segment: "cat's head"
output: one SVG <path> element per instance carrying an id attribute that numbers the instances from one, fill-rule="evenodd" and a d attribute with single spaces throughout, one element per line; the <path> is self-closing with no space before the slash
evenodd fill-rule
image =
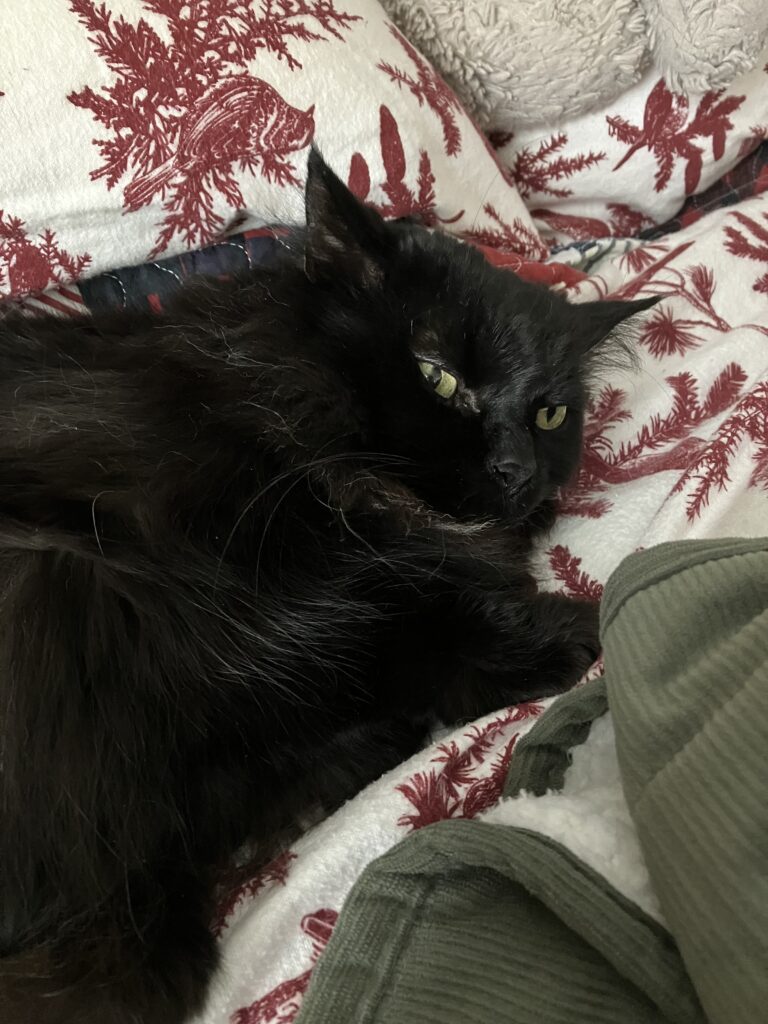
<path id="1" fill-rule="evenodd" d="M 313 286 L 314 323 L 366 413 L 368 449 L 403 459 L 399 473 L 421 497 L 439 510 L 458 516 L 502 515 L 521 522 L 571 478 L 579 461 L 588 372 L 609 333 L 621 322 L 657 301 L 570 303 L 544 286 L 525 282 L 507 270 L 492 267 L 474 247 L 407 222 L 384 222 L 376 212 L 361 205 L 314 151 L 310 155 L 306 196 L 307 222 L 304 269 Z"/>

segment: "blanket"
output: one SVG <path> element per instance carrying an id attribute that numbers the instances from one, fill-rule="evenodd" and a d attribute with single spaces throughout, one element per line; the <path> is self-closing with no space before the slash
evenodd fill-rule
<path id="1" fill-rule="evenodd" d="M 510 796 L 476 822 L 441 822 L 415 834 L 372 865 L 352 890 L 299 1017 L 299 1023 L 430 1024 L 502 1021 L 587 1024 L 600 1020 L 636 1024 L 745 1024 L 764 1018 L 768 986 L 768 887 L 764 870 L 768 719 L 768 540 L 681 541 L 628 557 L 609 582 L 601 616 L 607 677 L 558 701 L 520 744 L 506 785 Z M 738 773 L 723 752 L 738 749 Z"/>
<path id="2" fill-rule="evenodd" d="M 452 0 L 383 0 L 383 5 L 402 30 L 453 86 L 457 93 L 485 128 L 507 130 L 529 125 L 547 125 L 588 112 L 615 99 L 636 82 L 649 66 L 677 93 L 694 93 L 721 88 L 758 64 L 760 51 L 768 42 L 768 6 L 761 0 L 643 0 L 469 0 L 460 4 Z"/>

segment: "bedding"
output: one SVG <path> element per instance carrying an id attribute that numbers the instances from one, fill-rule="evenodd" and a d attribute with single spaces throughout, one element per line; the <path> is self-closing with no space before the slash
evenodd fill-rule
<path id="1" fill-rule="evenodd" d="M 550 242 L 592 239 L 607 236 L 626 237 L 654 227 L 677 215 L 688 197 L 707 191 L 768 136 L 768 50 L 756 68 L 722 89 L 687 95 L 676 95 L 657 72 L 650 71 L 622 96 L 585 115 L 495 136 L 499 157 L 515 181 L 543 236 Z"/>
<path id="2" fill-rule="evenodd" d="M 73 282 L 117 266 L 135 265 L 200 247 L 229 234 L 271 223 L 303 222 L 303 182 L 309 143 L 313 140 L 354 191 L 392 216 L 417 213 L 456 232 L 495 232 L 504 236 L 508 248 L 532 258 L 545 252 L 516 189 L 450 89 L 405 38 L 390 25 L 376 0 L 211 0 L 203 7 L 164 0 L 52 0 L 44 4 L 5 0 L 0 7 L 3 58 L 0 75 L 0 297 L 16 297 Z"/>
<path id="3" fill-rule="evenodd" d="M 574 232 L 549 235 L 565 243 L 546 262 L 530 218 L 469 121 L 449 104 L 462 129 L 462 151 L 453 158 L 446 153 L 445 120 L 413 84 L 429 73 L 422 67 L 409 84 L 379 69 L 388 99 L 378 98 L 360 123 L 326 121 L 328 143 L 343 138 L 332 153 L 356 189 L 390 213 L 415 212 L 434 224 L 464 208 L 466 216 L 444 227 L 458 231 L 500 265 L 567 291 L 571 300 L 661 294 L 665 297 L 637 332 L 638 370 L 612 369 L 597 382 L 588 424 L 584 465 L 570 492 L 563 495 L 560 521 L 540 546 L 537 567 L 543 586 L 596 600 L 619 562 L 633 551 L 686 537 L 764 536 L 768 519 L 768 199 L 763 146 L 683 207 L 688 159 L 673 160 L 674 201 L 659 206 L 649 184 L 658 165 L 653 152 L 639 147 L 623 167 L 639 168 L 624 180 L 627 204 L 648 201 L 650 214 L 623 221 L 622 233 L 649 237 L 573 240 Z M 314 828 L 265 870 L 253 872 L 244 853 L 240 885 L 224 890 L 213 927 L 220 939 L 225 967 L 197 1024 L 292 1024 L 354 880 L 378 857 L 435 821 L 470 822 L 497 804 L 518 748 L 552 702 L 539 702 L 505 709 L 455 730 L 434 735 L 431 745 Z M 253 206 L 234 232 L 201 251 L 182 252 L 198 241 L 176 239 L 154 252 L 169 192 L 138 212 L 122 212 L 128 174 L 109 187 L 100 177 L 86 187 L 53 176 L 43 163 L 19 172 L 12 190 L 0 170 L 0 290 L 15 304 L 64 316 L 126 306 L 161 309 L 180 281 L 197 273 L 228 274 L 274 257 L 291 225 L 290 210 L 264 206 L 262 188 L 288 202 L 290 188 L 265 184 L 261 171 L 254 172 Z M 70 129 L 78 169 L 83 181 L 100 163 L 99 149 L 90 140 L 109 136 L 94 123 L 92 112 L 62 99 L 50 106 Z M 749 90 L 750 105 L 724 113 L 726 121 L 748 113 L 726 137 L 726 148 L 712 169 L 715 134 L 703 139 L 701 189 L 759 140 L 747 124 L 756 108 Z M 147 25 L 166 40 L 169 6 L 159 0 L 110 0 L 105 7 L 108 25 L 137 33 L 139 5 Z M 353 32 L 369 31 L 356 23 L 320 41 L 289 35 L 290 54 L 330 50 L 347 57 Z M 95 5 L 86 0 L 59 3 L 40 35 L 67 16 L 87 40 Z M 113 87 L 118 78 L 88 44 L 88 76 L 66 88 Z M 0 137 L 26 130 L 5 79 L 0 84 Z M 595 209 L 573 192 L 574 208 L 592 222 L 609 223 L 604 191 Z M 404 69 L 406 49 L 382 22 L 392 68 Z M 436 177 L 434 202 L 418 182 L 422 148 Z M 262 74 L 286 71 L 274 53 L 259 52 L 252 67 Z M 324 67 L 309 62 L 289 80 L 297 83 Z M 44 218 L 25 205 L 47 192 Z M 333 11 L 361 9 L 362 0 L 334 1 Z M 212 208 L 226 220 L 232 212 L 221 195 Z M 22 4 L 12 0 L 0 17 L 17 16 Z M 101 248 L 79 242 L 86 227 Z M 657 910 L 646 900 L 645 913 L 658 924 Z M 633 115 L 640 126 L 644 102 L 637 101 Z M 245 199 L 250 186 L 233 170 Z M 76 267 L 83 252 L 92 262 Z M 52 148 L 63 151 L 54 130 Z M 527 197 L 535 210 L 542 196 Z M 77 219 L 86 206 L 93 218 Z"/>

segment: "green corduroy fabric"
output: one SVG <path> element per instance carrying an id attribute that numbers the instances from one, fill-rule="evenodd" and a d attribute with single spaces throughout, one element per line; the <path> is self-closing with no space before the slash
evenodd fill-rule
<path id="1" fill-rule="evenodd" d="M 752 1024 L 768 1020 L 768 540 L 699 541 L 664 545 L 627 559 L 610 580 L 603 601 L 603 631 L 609 698 L 625 792 L 636 825 L 654 887 L 711 1024 Z"/>

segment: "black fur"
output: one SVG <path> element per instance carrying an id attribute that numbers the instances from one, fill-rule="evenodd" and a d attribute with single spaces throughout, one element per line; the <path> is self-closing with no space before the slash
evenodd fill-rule
<path id="1" fill-rule="evenodd" d="M 330 809 L 419 747 L 433 718 L 454 722 L 573 684 L 598 648 L 596 609 L 558 597 L 537 596 L 527 568 L 530 526 L 546 518 L 555 490 L 573 474 L 580 447 L 585 365 L 614 325 L 648 303 L 574 305 L 488 265 L 474 249 L 408 224 L 387 225 L 356 202 L 316 155 L 310 158 L 305 253 L 236 283 L 201 285 L 162 318 L 120 317 L 73 323 L 8 318 L 0 324 L 0 740 L 0 1020 L 12 1024 L 178 1024 L 201 1007 L 217 956 L 209 930 L 214 872 L 248 838 L 266 858 L 290 835 L 299 815 L 316 807 Z M 462 385 L 450 400 L 433 394 L 414 355 L 451 369 Z M 537 408 L 568 405 L 564 426 L 544 433 L 533 425 Z"/>

